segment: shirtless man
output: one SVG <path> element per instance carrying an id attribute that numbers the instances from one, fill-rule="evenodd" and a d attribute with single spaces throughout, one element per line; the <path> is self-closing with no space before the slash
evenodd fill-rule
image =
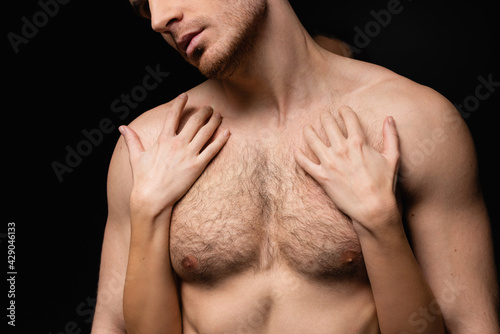
<path id="1" fill-rule="evenodd" d="M 456 109 L 439 94 L 380 67 L 330 53 L 317 45 L 302 27 L 287 0 L 148 0 L 134 0 L 133 5 L 142 15 L 151 19 L 152 27 L 189 62 L 210 79 L 171 102 L 151 110 L 120 129 L 123 136 L 119 139 L 110 166 L 108 184 L 109 215 L 105 233 L 93 333 L 211 333 L 445 333 L 499 333 L 496 314 L 497 290 L 488 216 L 477 181 L 477 170 L 473 142 Z"/>

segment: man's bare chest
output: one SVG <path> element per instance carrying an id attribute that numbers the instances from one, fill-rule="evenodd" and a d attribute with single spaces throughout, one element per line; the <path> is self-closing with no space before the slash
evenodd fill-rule
<path id="1" fill-rule="evenodd" d="M 257 271 L 270 269 L 280 265 L 286 265 L 307 278 L 318 281 L 338 281 L 356 276 L 365 270 L 358 238 L 349 219 L 338 210 L 320 186 L 296 164 L 294 157 L 295 142 L 293 138 L 286 137 L 277 140 L 270 145 L 232 138 L 183 198 L 177 203 L 172 215 L 170 235 L 171 258 L 174 269 L 182 280 L 209 285 L 214 285 L 228 277 L 250 269 Z"/>

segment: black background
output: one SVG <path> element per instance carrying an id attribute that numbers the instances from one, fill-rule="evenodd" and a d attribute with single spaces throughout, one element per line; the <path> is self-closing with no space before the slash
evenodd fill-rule
<path id="1" fill-rule="evenodd" d="M 94 2 L 73 0 L 58 7 L 57 14 L 40 27 L 37 34 L 15 52 L 7 36 L 10 31 L 21 36 L 24 16 L 30 21 L 41 8 L 37 1 L 9 2 L 2 12 L 4 21 L 4 75 L 2 141 L 4 196 L 2 202 L 4 216 L 1 233 L 6 233 L 8 221 L 16 222 L 16 333 L 89 333 L 96 291 L 101 245 L 107 212 L 106 203 L 106 177 L 108 164 L 119 133 L 116 129 L 120 124 L 126 124 L 145 111 L 172 98 L 204 80 L 195 70 L 189 67 L 149 26 L 149 22 L 135 16 L 127 0 L 113 0 Z M 404 10 L 376 35 L 357 57 L 389 68 L 400 74 L 437 90 L 454 103 L 460 104 L 469 96 L 475 94 L 479 76 L 499 82 L 496 16 L 497 8 L 489 1 L 454 1 L 450 3 L 420 0 L 400 0 Z M 498 168 L 498 116 L 500 92 L 495 92 L 465 119 L 476 142 L 481 172 L 481 180 L 491 217 L 497 252 L 500 245 L 497 226 L 500 218 L 500 198 Z M 374 18 L 370 11 L 386 9 L 389 1 L 371 1 L 368 5 L 358 1 L 330 1 L 334 3 L 295 0 L 294 5 L 301 19 L 308 25 L 329 31 L 355 46 L 355 27 L 362 29 Z M 110 119 L 115 130 L 104 137 L 60 182 L 51 166 L 54 161 L 65 163 L 67 145 L 75 149 L 85 137 L 81 131 L 96 129 L 104 118 Z M 169 72 L 169 76 L 123 119 L 110 107 L 113 101 L 142 83 L 147 66 Z M 2 250 L 7 250 L 6 234 L 1 234 Z M 1 293 L 6 298 L 7 289 Z"/>

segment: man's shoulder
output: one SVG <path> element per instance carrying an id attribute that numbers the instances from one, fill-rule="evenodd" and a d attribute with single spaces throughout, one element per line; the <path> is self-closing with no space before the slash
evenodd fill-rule
<path id="1" fill-rule="evenodd" d="M 453 104 L 446 98 L 432 88 L 419 84 L 409 79 L 383 68 L 378 67 L 372 70 L 380 76 L 376 79 L 360 93 L 365 102 L 380 119 L 390 116 L 394 117 L 400 139 L 400 144 L 402 156 L 402 172 L 407 178 L 407 184 L 422 184 L 426 178 L 432 179 L 430 175 L 437 175 L 441 177 L 443 173 L 451 173 L 455 166 L 471 159 L 474 154 L 473 143 L 466 124 Z"/>
<path id="2" fill-rule="evenodd" d="M 144 112 L 131 122 L 129 125 L 140 137 L 145 147 L 155 142 L 163 126 L 166 115 L 169 111 L 174 99 L 172 99 L 164 103 Z M 183 114 L 183 116 L 191 113 L 204 99 L 205 95 L 207 95 L 211 88 L 213 82 L 206 81 L 187 91 L 189 99 Z"/>
<path id="3" fill-rule="evenodd" d="M 120 199 L 122 208 L 128 205 L 128 196 L 132 188 L 132 173 L 130 167 L 128 151 L 124 138 L 120 136 L 112 156 L 109 168 L 108 177 L 108 194 L 113 200 Z M 132 121 L 129 125 L 138 135 L 144 148 L 147 149 L 156 142 L 161 131 L 167 114 L 171 109 L 173 99 L 169 101 L 145 112 Z M 188 104 L 185 109 L 185 115 L 190 114 L 208 93 L 209 83 L 205 82 L 193 88 L 187 92 L 189 99 Z"/>
<path id="4" fill-rule="evenodd" d="M 438 126 L 443 126 L 448 122 L 457 122 L 461 117 L 453 105 L 448 99 L 433 89 L 409 79 L 381 66 L 367 63 L 359 62 L 356 72 L 360 73 L 360 88 L 356 95 L 362 106 L 368 108 L 380 117 L 384 118 L 388 116 L 393 116 L 398 124 L 398 127 L 408 130 L 411 128 L 412 132 L 425 131 L 430 128 Z"/>
<path id="5" fill-rule="evenodd" d="M 411 115 L 410 111 L 419 111 L 418 114 L 429 112 L 435 112 L 450 107 L 449 101 L 443 96 L 432 88 L 422 85 L 412 80 L 381 66 L 373 64 L 360 62 L 358 71 L 364 78 L 360 80 L 363 88 L 360 91 L 360 96 L 374 104 L 389 107 L 393 106 L 398 110 L 403 108 L 406 114 Z"/>

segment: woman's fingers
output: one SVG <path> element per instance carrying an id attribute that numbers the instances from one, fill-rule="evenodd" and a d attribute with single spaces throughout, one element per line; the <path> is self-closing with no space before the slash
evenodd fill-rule
<path id="1" fill-rule="evenodd" d="M 170 109 L 166 114 L 164 124 L 160 135 L 175 136 L 180 120 L 183 111 L 186 105 L 188 100 L 188 95 L 185 93 L 183 93 L 174 100 L 172 105 Z"/>
<path id="2" fill-rule="evenodd" d="M 394 170 L 393 191 L 394 193 L 396 190 L 397 180 L 398 176 L 398 172 L 400 165 L 400 156 L 399 137 L 393 117 L 391 115 L 385 119 L 383 129 L 383 150 L 382 154 L 392 166 Z"/>
<path id="3" fill-rule="evenodd" d="M 332 146 L 333 147 L 340 145 L 346 140 L 340 129 L 337 122 L 329 112 L 325 112 L 320 115 L 320 120 L 323 127 Z"/>
<path id="4" fill-rule="evenodd" d="M 197 129 L 193 136 L 194 137 L 189 145 L 195 152 L 200 152 L 201 150 L 213 135 L 221 123 L 222 121 L 222 116 L 218 113 L 212 113 L 208 123 L 203 126 L 201 123 L 201 128 Z M 205 119 L 203 122 L 207 121 Z"/>
<path id="5" fill-rule="evenodd" d="M 119 129 L 120 133 L 124 136 L 125 142 L 129 152 L 130 160 L 133 161 L 137 158 L 139 154 L 143 153 L 145 151 L 141 141 L 139 137 L 135 131 L 129 127 L 124 125 L 119 127 Z"/>
<path id="6" fill-rule="evenodd" d="M 390 116 L 384 121 L 383 132 L 383 150 L 382 154 L 389 160 L 394 163 L 398 162 L 400 157 L 399 136 L 395 124 L 394 119 Z"/>
<path id="7" fill-rule="evenodd" d="M 208 145 L 198 156 L 198 161 L 201 165 L 206 166 L 210 162 L 226 143 L 230 135 L 230 130 L 226 130 L 221 133 L 217 135 L 213 142 Z"/>
<path id="8" fill-rule="evenodd" d="M 315 163 L 308 158 L 302 151 L 298 150 L 295 153 L 295 159 L 299 166 L 305 170 L 308 174 L 312 176 L 316 179 L 318 180 L 321 169 L 321 166 Z"/>
<path id="9" fill-rule="evenodd" d="M 189 117 L 189 119 L 179 134 L 187 144 L 193 141 L 195 137 L 197 137 L 204 127 L 205 123 L 207 123 L 207 118 L 211 117 L 213 120 L 213 111 L 212 107 L 207 106 L 202 108 L 195 113 Z M 211 137 L 209 137 L 205 139 L 205 143 L 206 141 Z M 220 124 L 220 122 L 216 125 Z"/>
<path id="10" fill-rule="evenodd" d="M 339 113 L 343 120 L 346 128 L 347 134 L 347 138 L 350 139 L 357 138 L 361 140 L 365 140 L 365 135 L 360 123 L 359 119 L 357 115 L 351 108 L 347 106 L 343 106 L 338 109 Z"/>
<path id="11" fill-rule="evenodd" d="M 321 162 L 323 160 L 325 152 L 325 149 L 327 149 L 326 145 L 324 143 L 318 136 L 312 127 L 312 126 L 309 125 L 304 128 L 303 132 L 304 138 L 306 142 L 313 152 L 318 158 Z"/>
<path id="12" fill-rule="evenodd" d="M 230 135 L 230 131 L 228 130 L 223 131 L 217 135 L 211 143 L 206 145 L 213 136 L 222 121 L 222 116 L 218 113 L 214 113 L 213 108 L 208 106 L 202 108 L 196 113 L 192 115 L 178 136 L 183 136 L 191 152 L 193 152 L 198 155 L 197 160 L 200 165 L 205 166 L 210 162 L 226 143 Z M 208 116 L 210 118 L 207 123 Z"/>

